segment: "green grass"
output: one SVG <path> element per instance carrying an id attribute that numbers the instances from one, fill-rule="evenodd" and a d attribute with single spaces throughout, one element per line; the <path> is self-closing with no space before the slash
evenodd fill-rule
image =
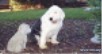
<path id="1" fill-rule="evenodd" d="M 38 10 L 30 10 L 24 11 L 10 12 L 0 12 L 0 20 L 18 20 L 31 19 L 36 19 L 41 17 L 47 10 L 48 9 L 42 9 Z M 95 17 L 89 12 L 84 11 L 82 8 L 63 8 L 66 15 L 66 17 L 64 18 L 71 19 L 86 19 L 84 20 L 88 19 L 92 19 Z"/>
<path id="2" fill-rule="evenodd" d="M 95 18 L 93 14 L 90 12 L 83 10 L 85 9 L 79 8 L 64 8 L 65 14 L 66 14 L 66 18 L 75 19 L 86 19 L 84 20 L 94 19 Z"/>

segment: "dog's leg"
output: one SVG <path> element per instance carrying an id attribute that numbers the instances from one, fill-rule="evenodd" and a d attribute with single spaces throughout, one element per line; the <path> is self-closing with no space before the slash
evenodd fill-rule
<path id="1" fill-rule="evenodd" d="M 35 35 L 36 41 L 37 39 L 37 43 L 39 46 L 40 36 L 39 35 Z"/>
<path id="2" fill-rule="evenodd" d="M 47 32 L 41 32 L 40 42 L 39 43 L 39 47 L 42 49 L 46 49 L 47 48 L 46 41 Z"/>
<path id="3" fill-rule="evenodd" d="M 22 44 L 24 49 L 26 48 L 26 43 L 25 40 Z"/>
<path id="4" fill-rule="evenodd" d="M 57 40 L 57 36 L 58 32 L 52 36 L 51 39 L 51 43 L 54 44 L 59 44 L 59 42 Z"/>
<path id="5" fill-rule="evenodd" d="M 26 48 L 25 42 L 23 45 L 24 49 Z"/>
<path id="6" fill-rule="evenodd" d="M 51 36 L 47 36 L 46 40 L 47 42 L 51 42 Z"/>

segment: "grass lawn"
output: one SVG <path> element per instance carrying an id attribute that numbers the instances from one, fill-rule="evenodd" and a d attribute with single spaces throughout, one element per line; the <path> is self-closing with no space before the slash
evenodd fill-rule
<path id="1" fill-rule="evenodd" d="M 41 17 L 47 10 L 48 9 L 41 9 L 37 10 L 28 10 L 24 11 L 10 12 L 0 12 L 0 20 L 21 20 L 24 19 L 22 20 L 27 19 L 36 19 Z M 83 10 L 85 9 L 81 8 L 63 8 L 65 12 L 66 16 L 65 18 L 78 19 L 86 19 L 84 20 L 88 19 L 92 19 L 95 18 L 94 15 L 93 15 L 89 12 Z"/>

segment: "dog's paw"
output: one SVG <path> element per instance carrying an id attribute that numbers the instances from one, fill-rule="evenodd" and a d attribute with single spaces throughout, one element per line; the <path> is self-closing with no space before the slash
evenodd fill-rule
<path id="1" fill-rule="evenodd" d="M 51 43 L 56 45 L 60 43 L 60 42 L 56 40 L 57 41 L 51 41 Z"/>
<path id="2" fill-rule="evenodd" d="M 48 48 L 47 45 L 39 45 L 40 49 L 47 49 Z"/>

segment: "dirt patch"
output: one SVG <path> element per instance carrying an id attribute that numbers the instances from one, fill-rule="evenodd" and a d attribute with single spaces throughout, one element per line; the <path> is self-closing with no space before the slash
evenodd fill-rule
<path id="1" fill-rule="evenodd" d="M 52 45 L 51 43 L 47 43 L 48 45 L 48 49 L 44 50 L 39 49 L 38 45 L 37 45 L 34 43 L 27 43 L 27 50 L 23 51 L 25 52 L 34 53 L 64 53 L 79 52 L 83 52 L 81 53 L 85 52 L 91 52 L 98 53 L 101 51 L 96 51 L 92 50 L 94 51 L 90 50 L 93 49 L 100 50 L 101 49 L 101 45 L 94 44 L 90 42 L 90 38 L 94 36 L 93 32 L 92 31 L 94 27 L 95 23 L 96 22 L 91 21 L 81 20 L 77 20 L 67 19 L 69 20 L 66 20 L 65 19 L 64 24 L 61 30 L 58 35 L 58 41 L 61 43 L 57 45 Z M 26 20 L 24 21 L 13 21 L 15 22 L 9 21 L 0 21 L 0 50 L 2 50 L 6 49 L 6 46 L 8 41 L 16 31 L 20 23 L 21 24 L 23 22 L 25 22 L 29 24 L 30 25 L 31 25 L 37 20 Z M 88 51 L 87 50 L 88 48 Z"/>

